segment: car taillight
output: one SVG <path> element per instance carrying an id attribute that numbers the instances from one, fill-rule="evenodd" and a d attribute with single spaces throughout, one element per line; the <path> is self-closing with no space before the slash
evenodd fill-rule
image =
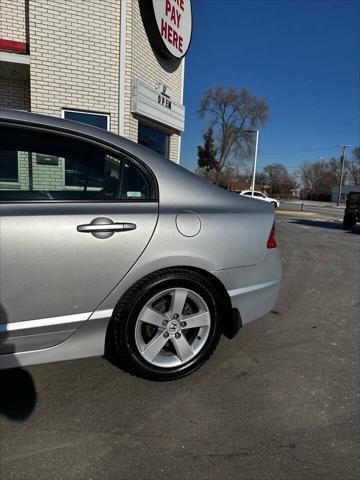
<path id="1" fill-rule="evenodd" d="M 350 192 L 347 196 L 346 204 L 346 208 L 350 208 L 349 207 L 351 203 L 351 194 Z"/>
<path id="2" fill-rule="evenodd" d="M 275 220 L 272 227 L 272 228 L 270 232 L 269 237 L 267 243 L 267 248 L 270 249 L 275 248 L 277 247 L 276 242 Z"/>

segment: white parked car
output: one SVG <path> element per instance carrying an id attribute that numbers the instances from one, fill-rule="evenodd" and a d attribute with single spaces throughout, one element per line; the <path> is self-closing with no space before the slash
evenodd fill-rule
<path id="1" fill-rule="evenodd" d="M 253 198 L 265 201 L 273 204 L 275 208 L 278 208 L 280 205 L 280 201 L 276 199 L 268 197 L 263 193 L 258 191 L 254 191 L 254 193 Z M 251 197 L 252 195 L 252 191 L 250 190 L 242 190 L 240 193 L 240 195 L 249 196 Z"/>

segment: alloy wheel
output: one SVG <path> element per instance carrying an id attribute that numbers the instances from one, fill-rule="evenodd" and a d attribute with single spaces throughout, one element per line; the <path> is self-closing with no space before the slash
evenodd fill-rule
<path id="1" fill-rule="evenodd" d="M 148 301 L 141 311 L 137 319 L 135 327 L 135 342 L 140 353 L 147 362 L 158 367 L 168 368 L 180 366 L 190 361 L 201 351 L 205 344 L 209 334 L 211 322 L 211 316 L 207 304 L 199 294 L 189 289 L 183 288 L 171 288 L 159 292 Z"/>

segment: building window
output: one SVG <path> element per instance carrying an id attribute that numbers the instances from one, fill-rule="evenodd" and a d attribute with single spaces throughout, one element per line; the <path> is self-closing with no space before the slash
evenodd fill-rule
<path id="1" fill-rule="evenodd" d="M 138 143 L 145 146 L 167 158 L 169 157 L 169 135 L 161 131 L 147 126 L 143 124 L 139 123 L 138 130 Z"/>
<path id="2" fill-rule="evenodd" d="M 109 130 L 109 115 L 103 114 L 98 114 L 86 112 L 67 110 L 62 110 L 63 118 L 83 123 L 100 128 L 107 130 Z"/>
<path id="3" fill-rule="evenodd" d="M 18 162 L 17 153 L 11 150 L 0 150 L 0 182 L 18 182 Z"/>

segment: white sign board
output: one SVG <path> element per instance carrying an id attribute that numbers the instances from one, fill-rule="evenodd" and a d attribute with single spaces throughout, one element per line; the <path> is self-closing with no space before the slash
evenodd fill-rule
<path id="1" fill-rule="evenodd" d="M 178 132 L 184 132 L 185 109 L 184 106 L 174 101 L 160 91 L 152 88 L 144 82 L 140 80 L 134 80 L 132 90 L 132 106 L 131 111 L 135 114 L 155 121 L 165 126 Z"/>

